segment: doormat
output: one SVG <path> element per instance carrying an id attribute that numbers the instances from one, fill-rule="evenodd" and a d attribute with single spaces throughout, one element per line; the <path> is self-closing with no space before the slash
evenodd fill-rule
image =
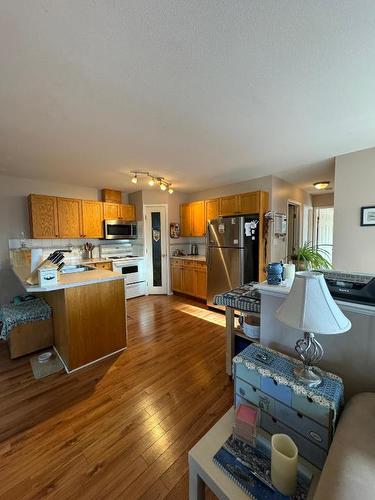
<path id="1" fill-rule="evenodd" d="M 57 355 L 52 351 L 47 352 L 52 352 L 52 356 L 46 362 L 42 362 L 38 361 L 39 354 L 31 358 L 30 362 L 35 380 L 36 379 L 40 379 L 56 373 L 63 369 L 63 365 Z"/>

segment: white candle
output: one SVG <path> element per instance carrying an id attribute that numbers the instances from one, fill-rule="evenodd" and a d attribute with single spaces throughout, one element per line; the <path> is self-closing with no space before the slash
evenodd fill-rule
<path id="1" fill-rule="evenodd" d="M 272 448 L 271 457 L 271 477 L 272 483 L 279 492 L 287 496 L 293 495 L 296 491 L 297 479 L 298 449 L 293 440 L 288 436 L 284 434 L 276 434 L 272 436 L 271 444 Z"/>
<path id="2" fill-rule="evenodd" d="M 288 280 L 287 281 L 293 282 L 293 281 L 295 277 L 295 271 L 296 273 L 295 265 L 290 263 L 288 264 L 284 264 L 284 280 Z"/>

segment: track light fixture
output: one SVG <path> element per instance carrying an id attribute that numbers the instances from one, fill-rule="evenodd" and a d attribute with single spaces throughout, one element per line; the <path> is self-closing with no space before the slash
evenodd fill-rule
<path id="1" fill-rule="evenodd" d="M 152 187 L 156 185 L 159 186 L 162 191 L 168 191 L 169 194 L 172 194 L 174 191 L 172 187 L 172 184 L 163 177 L 153 175 L 148 172 L 138 171 L 133 171 L 129 173 L 132 175 L 131 183 L 137 184 L 138 180 L 138 177 L 143 176 L 149 179 L 148 181 L 148 185 Z"/>

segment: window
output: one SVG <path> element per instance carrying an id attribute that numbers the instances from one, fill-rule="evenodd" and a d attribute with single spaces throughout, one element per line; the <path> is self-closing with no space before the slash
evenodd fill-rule
<path id="1" fill-rule="evenodd" d="M 334 207 L 329 207 L 327 208 L 314 208 L 314 236 L 313 243 L 317 250 L 323 250 L 323 256 L 332 264 L 333 238 Z"/>

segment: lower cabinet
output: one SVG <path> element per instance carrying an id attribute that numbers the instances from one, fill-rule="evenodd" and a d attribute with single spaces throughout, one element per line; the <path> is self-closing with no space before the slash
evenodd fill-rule
<path id="1" fill-rule="evenodd" d="M 171 265 L 172 283 L 172 290 L 205 300 L 207 297 L 207 275 L 206 264 L 203 262 L 186 259 L 172 259 Z"/>
<path id="2" fill-rule="evenodd" d="M 99 262 L 101 263 L 96 263 L 93 265 L 97 268 L 98 268 L 111 271 L 113 270 L 112 262 Z"/>

